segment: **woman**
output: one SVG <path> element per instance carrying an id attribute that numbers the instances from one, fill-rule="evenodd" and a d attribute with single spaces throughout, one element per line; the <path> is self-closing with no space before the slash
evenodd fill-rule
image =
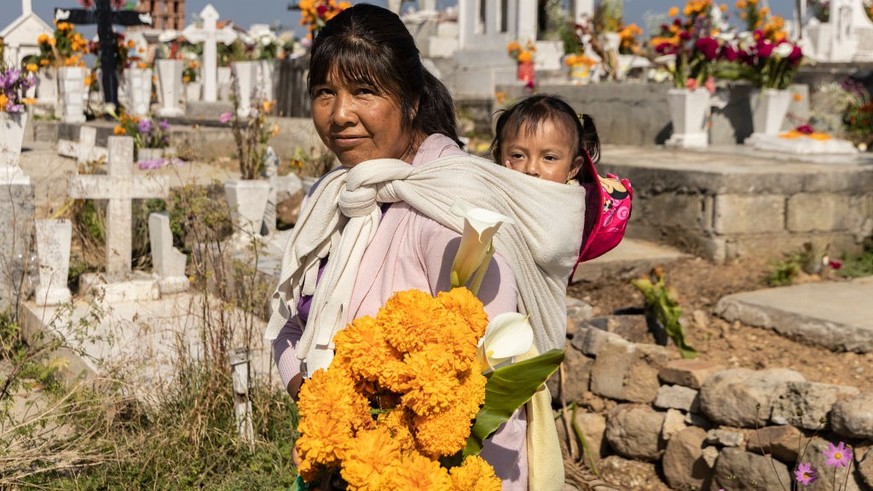
<path id="1" fill-rule="evenodd" d="M 518 310 L 531 314 L 539 350 L 563 346 L 565 283 L 582 230 L 582 218 L 572 218 L 557 224 L 526 223 L 523 218 L 530 207 L 534 216 L 545 216 L 548 209 L 580 209 L 583 193 L 561 189 L 549 203 L 524 198 L 532 183 L 524 183 L 525 192 L 513 193 L 512 180 L 526 177 L 470 156 L 460 149 L 451 98 L 445 86 L 423 68 L 413 39 L 395 13 L 363 3 L 346 10 L 327 23 L 313 42 L 309 78 L 313 124 L 327 147 L 336 154 L 342 166 L 321 179 L 308 198 L 286 250 L 280 283 L 274 296 L 274 310 L 265 337 L 274 340 L 274 356 L 289 393 L 295 395 L 304 376 L 330 364 L 333 334 L 357 317 L 374 314 L 393 292 L 414 288 L 435 294 L 449 288 L 449 272 L 464 222 L 449 211 L 456 198 L 520 218 L 526 229 L 503 229 L 495 243 L 499 253 L 489 269 L 479 295 L 489 315 Z M 525 440 L 528 425 L 521 410 L 488 442 L 482 454 L 504 481 L 504 489 L 527 489 L 529 480 L 538 489 L 553 489 L 562 477 L 562 469 L 528 466 L 528 449 L 539 452 Z"/>

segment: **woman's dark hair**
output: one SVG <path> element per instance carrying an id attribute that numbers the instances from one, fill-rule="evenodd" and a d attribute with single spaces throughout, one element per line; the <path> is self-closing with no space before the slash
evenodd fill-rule
<path id="1" fill-rule="evenodd" d="M 522 129 L 529 135 L 534 134 L 539 126 L 543 121 L 550 120 L 563 123 L 574 129 L 576 144 L 574 148 L 573 160 L 577 157 L 588 158 L 596 165 L 600 159 L 600 144 L 595 124 L 592 118 L 586 114 L 579 115 L 569 104 L 560 97 L 553 95 L 541 94 L 529 97 L 519 102 L 511 108 L 500 112 L 496 122 L 495 137 L 491 146 L 491 152 L 496 163 L 500 164 L 500 157 L 501 147 L 506 135 L 514 135 Z M 577 181 L 593 180 L 593 176 L 584 176 L 585 172 L 579 172 L 576 176 Z"/>
<path id="2" fill-rule="evenodd" d="M 458 137 L 453 100 L 447 88 L 423 66 L 414 39 L 396 14 L 386 9 L 368 4 L 358 4 L 343 11 L 327 22 L 316 36 L 312 46 L 308 82 L 308 89 L 312 98 L 312 88 L 326 82 L 329 76 L 336 75 L 346 82 L 369 84 L 381 92 L 395 97 L 400 101 L 403 124 L 414 132 L 421 131 L 424 135 L 443 134 L 462 146 Z"/>

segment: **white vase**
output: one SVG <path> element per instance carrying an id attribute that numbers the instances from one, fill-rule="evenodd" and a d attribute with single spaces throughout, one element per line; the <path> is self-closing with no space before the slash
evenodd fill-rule
<path id="1" fill-rule="evenodd" d="M 185 87 L 185 96 L 186 102 L 193 102 L 200 101 L 201 98 L 202 84 L 201 82 L 189 82 Z"/>
<path id="2" fill-rule="evenodd" d="M 752 138 L 756 138 L 756 135 L 765 135 L 769 136 L 778 135 L 780 131 L 791 101 L 791 94 L 789 90 L 769 89 L 753 90 L 750 96 L 750 101 L 753 120 L 753 131 Z"/>
<path id="3" fill-rule="evenodd" d="M 160 84 L 161 98 L 161 106 L 157 112 L 158 115 L 166 117 L 178 117 L 183 115 L 184 113 L 179 104 L 182 94 L 182 73 L 184 69 L 184 62 L 180 60 L 165 59 L 157 60 L 157 67 Z"/>
<path id="4" fill-rule="evenodd" d="M 28 116 L 26 112 L 12 113 L 1 111 L 0 116 L 0 184 L 21 183 L 29 183 L 29 179 L 23 172 L 19 165 L 22 146 Z"/>
<path id="5" fill-rule="evenodd" d="M 251 61 L 232 62 L 232 69 L 237 81 L 237 96 L 239 105 L 238 110 L 238 114 L 244 117 L 248 115 L 250 111 L 253 97 L 261 94 L 253 94 L 258 77 L 258 63 Z"/>
<path id="6" fill-rule="evenodd" d="M 609 51 L 617 53 L 619 49 L 621 40 L 620 34 L 617 32 L 604 32 L 601 37 L 601 42 L 605 51 Z"/>
<path id="7" fill-rule="evenodd" d="M 84 99 L 86 95 L 85 79 L 86 71 L 84 67 L 60 67 L 58 70 L 58 83 L 61 106 L 61 120 L 66 123 L 78 123 L 85 122 L 84 109 Z"/>
<path id="8" fill-rule="evenodd" d="M 129 68 L 126 73 L 127 91 L 130 106 L 127 110 L 132 114 L 138 116 L 147 116 L 149 112 L 151 101 L 152 79 L 152 69 Z"/>
<path id="9" fill-rule="evenodd" d="M 275 84 L 275 60 L 271 59 L 269 60 L 260 60 L 258 63 L 258 75 L 259 85 L 262 89 L 264 97 L 269 100 L 274 100 L 275 98 L 274 90 Z"/>
<path id="10" fill-rule="evenodd" d="M 235 180 L 226 182 L 224 188 L 227 201 L 231 211 L 231 218 L 235 232 L 240 232 L 246 236 L 260 235 L 270 189 L 270 184 L 267 180 L 257 179 L 253 180 Z"/>
<path id="11" fill-rule="evenodd" d="M 710 107 L 710 93 L 705 89 L 674 89 L 669 90 L 667 96 L 668 107 L 673 125 L 673 133 L 665 145 L 683 148 L 700 148 L 708 146 L 707 118 Z"/>
<path id="12" fill-rule="evenodd" d="M 35 220 L 37 247 L 39 255 L 39 284 L 35 293 L 35 304 L 40 305 L 56 305 L 68 302 L 71 297 L 70 291 L 67 286 L 69 268 L 72 233 L 72 226 L 70 220 L 66 219 Z"/>
<path id="13" fill-rule="evenodd" d="M 53 107 L 58 104 L 58 72 L 56 67 L 48 66 L 40 69 L 37 73 L 38 82 L 37 89 L 37 99 L 38 103 L 52 106 Z"/>

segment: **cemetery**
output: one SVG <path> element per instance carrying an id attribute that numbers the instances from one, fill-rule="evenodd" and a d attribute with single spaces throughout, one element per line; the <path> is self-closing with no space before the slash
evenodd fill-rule
<path id="1" fill-rule="evenodd" d="M 578 265 L 566 289 L 567 333 L 562 365 L 547 383 L 564 464 L 564 490 L 873 489 L 873 114 L 873 2 L 865 0 L 798 1 L 792 19 L 774 15 L 765 0 L 692 0 L 648 18 L 646 27 L 625 21 L 622 0 L 462 1 L 443 9 L 435 0 L 388 1 L 414 38 L 425 67 L 450 90 L 465 152 L 490 160 L 495 116 L 531 94 L 554 94 L 594 120 L 601 147 L 597 173 L 629 179 L 633 206 L 623 241 L 612 251 Z M 20 16 L 0 31 L 0 384 L 0 489 L 104 489 L 151 487 L 165 489 L 302 489 L 294 449 L 300 415 L 278 372 L 266 331 L 301 208 L 321 178 L 341 164 L 315 129 L 307 84 L 311 44 L 324 24 L 357 1 L 301 0 L 288 8 L 301 25 L 279 33 L 269 22 L 240 26 L 216 3 L 194 12 L 181 1 L 57 0 L 53 18 L 39 18 L 31 0 L 20 1 Z"/>

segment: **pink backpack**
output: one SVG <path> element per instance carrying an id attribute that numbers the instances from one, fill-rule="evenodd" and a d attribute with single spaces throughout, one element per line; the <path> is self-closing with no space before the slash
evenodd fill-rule
<path id="1" fill-rule="evenodd" d="M 579 263 L 591 260 L 602 255 L 616 247 L 624 237 L 631 213 L 633 190 L 629 181 L 610 173 L 605 177 L 598 176 L 593 160 L 584 151 L 584 161 L 582 170 L 585 174 L 582 184 L 586 191 L 585 228 L 578 258 L 571 274 L 571 279 Z"/>

